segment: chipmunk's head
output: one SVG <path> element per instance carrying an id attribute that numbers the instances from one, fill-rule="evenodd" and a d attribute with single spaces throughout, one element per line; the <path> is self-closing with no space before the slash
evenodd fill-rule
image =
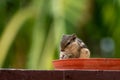
<path id="1" fill-rule="evenodd" d="M 74 44 L 73 44 L 75 41 L 77 37 L 76 34 L 71 34 L 73 35 L 63 35 L 60 45 L 62 53 L 63 52 L 67 49 L 72 47 Z"/>

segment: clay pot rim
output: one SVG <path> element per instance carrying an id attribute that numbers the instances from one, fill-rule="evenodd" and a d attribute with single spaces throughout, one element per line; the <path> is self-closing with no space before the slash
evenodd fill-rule
<path id="1" fill-rule="evenodd" d="M 58 60 L 60 59 L 54 60 L 53 61 L 53 62 L 57 62 L 61 61 L 59 62 L 64 61 L 76 61 L 80 60 L 80 61 L 84 60 L 88 61 L 89 60 L 94 61 L 98 60 L 97 61 L 110 60 L 114 61 L 118 60 L 116 61 L 120 60 L 120 58 L 69 58 L 71 59 L 66 59 Z"/>
<path id="2" fill-rule="evenodd" d="M 55 60 L 54 59 L 53 64 L 56 70 L 69 70 L 73 69 L 80 70 L 78 69 L 87 70 L 120 70 L 120 58 L 90 58 L 84 59 L 86 58 L 73 58 L 69 59 L 59 60 Z"/>

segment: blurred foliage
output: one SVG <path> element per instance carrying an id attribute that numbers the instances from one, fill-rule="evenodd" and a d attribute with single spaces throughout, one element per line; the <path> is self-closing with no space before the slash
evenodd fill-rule
<path id="1" fill-rule="evenodd" d="M 59 53 L 59 45 L 60 39 L 63 34 L 69 34 L 76 33 L 87 45 L 89 49 L 90 47 L 91 53 L 91 57 L 120 57 L 120 48 L 119 50 L 120 44 L 119 38 L 120 34 L 120 1 L 118 0 L 75 0 L 77 1 L 71 0 L 0 0 L 0 67 L 5 68 L 16 68 L 37 69 L 52 69 L 52 60 L 57 59 L 58 59 Z"/>

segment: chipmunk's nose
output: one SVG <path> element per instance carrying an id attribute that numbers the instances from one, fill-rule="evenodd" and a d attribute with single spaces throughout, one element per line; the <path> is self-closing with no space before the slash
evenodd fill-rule
<path id="1" fill-rule="evenodd" d="M 64 50 L 65 49 L 61 49 L 62 53 Z"/>

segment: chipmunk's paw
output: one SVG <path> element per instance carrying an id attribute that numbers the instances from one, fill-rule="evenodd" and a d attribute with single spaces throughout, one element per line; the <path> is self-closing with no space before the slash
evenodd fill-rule
<path id="1" fill-rule="evenodd" d="M 81 48 L 80 57 L 81 58 L 90 58 L 90 52 L 87 48 L 83 48 L 82 50 Z"/>
<path id="2" fill-rule="evenodd" d="M 63 59 L 67 59 L 72 58 L 72 54 L 70 54 L 60 53 L 60 60 Z"/>

